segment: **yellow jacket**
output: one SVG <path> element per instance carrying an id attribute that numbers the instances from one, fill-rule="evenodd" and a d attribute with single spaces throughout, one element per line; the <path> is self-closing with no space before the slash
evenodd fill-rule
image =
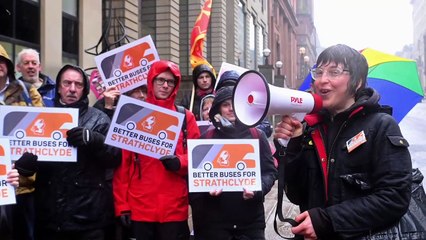
<path id="1" fill-rule="evenodd" d="M 42 98 L 37 89 L 29 83 L 25 83 L 20 80 L 16 80 L 14 73 L 14 66 L 5 49 L 0 44 L 0 56 L 4 58 L 6 62 L 8 73 L 9 84 L 5 92 L 3 102 L 0 102 L 0 104 L 4 105 L 21 106 L 26 106 L 30 105 L 36 107 L 43 107 L 44 105 Z M 16 194 L 28 193 L 34 191 L 35 174 L 30 177 L 26 177 L 20 176 L 19 182 L 19 186 L 16 191 Z M 31 104 L 27 103 L 23 94 L 28 95 L 31 100 Z M 28 92 L 28 94 L 25 93 Z"/>
<path id="2" fill-rule="evenodd" d="M 18 82 L 18 80 L 14 80 L 10 82 L 10 83 L 5 93 L 4 100 L 4 105 L 23 106 L 28 106 L 28 105 L 22 95 L 24 90 L 22 86 Z M 19 182 L 19 186 L 16 190 L 16 195 L 20 194 L 32 192 L 34 191 L 35 174 L 30 177 L 26 177 L 20 176 Z M 42 107 L 44 106 L 41 95 L 40 95 L 35 87 L 31 86 L 28 90 L 30 98 L 31 98 L 32 106 L 37 107 Z"/>

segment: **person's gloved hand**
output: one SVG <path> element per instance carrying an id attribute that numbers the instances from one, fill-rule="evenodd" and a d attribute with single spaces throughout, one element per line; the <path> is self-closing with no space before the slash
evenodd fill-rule
<path id="1" fill-rule="evenodd" d="M 173 171 L 177 171 L 179 170 L 181 166 L 180 161 L 178 157 L 174 155 L 168 155 L 164 156 L 161 156 L 159 160 L 161 161 L 166 170 Z"/>
<path id="2" fill-rule="evenodd" d="M 82 127 L 75 127 L 67 131 L 67 140 L 70 145 L 76 147 L 86 146 L 90 145 L 94 147 L 99 147 L 103 145 L 105 137 L 101 134 L 93 131 L 89 129 Z"/>
<path id="3" fill-rule="evenodd" d="M 129 211 L 124 211 L 122 212 L 121 213 L 120 218 L 121 224 L 125 227 L 130 227 L 131 225 L 131 212 Z"/>
<path id="4" fill-rule="evenodd" d="M 25 152 L 15 163 L 15 167 L 18 171 L 19 174 L 26 177 L 32 176 L 37 170 L 37 162 L 38 156 L 33 154 L 34 153 Z"/>

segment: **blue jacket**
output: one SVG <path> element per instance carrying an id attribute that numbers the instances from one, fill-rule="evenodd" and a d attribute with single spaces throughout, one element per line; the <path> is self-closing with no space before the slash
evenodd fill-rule
<path id="1" fill-rule="evenodd" d="M 43 83 L 38 89 L 38 91 L 42 97 L 44 104 L 47 107 L 52 107 L 55 105 L 54 104 L 53 100 L 55 96 L 55 92 L 56 86 L 55 81 L 54 81 L 48 76 L 41 73 L 39 73 L 39 78 L 43 79 Z M 22 75 L 19 79 L 23 80 Z"/>

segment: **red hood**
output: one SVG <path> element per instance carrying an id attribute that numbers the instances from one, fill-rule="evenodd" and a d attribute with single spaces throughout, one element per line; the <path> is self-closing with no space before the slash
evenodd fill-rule
<path id="1" fill-rule="evenodd" d="M 170 61 L 160 60 L 152 64 L 148 73 L 147 82 L 148 87 L 147 90 L 147 97 L 146 102 L 169 109 L 174 109 L 174 105 L 177 92 L 180 86 L 181 80 L 181 74 L 178 65 Z M 153 89 L 153 79 L 158 75 L 166 70 L 170 70 L 174 76 L 176 80 L 176 85 L 168 99 L 162 100 L 158 99 L 154 96 Z"/>

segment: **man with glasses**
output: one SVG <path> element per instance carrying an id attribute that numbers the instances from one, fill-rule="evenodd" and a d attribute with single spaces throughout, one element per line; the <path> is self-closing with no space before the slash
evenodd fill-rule
<path id="1" fill-rule="evenodd" d="M 184 144 L 184 130 L 188 139 L 197 139 L 200 135 L 194 116 L 190 111 L 186 110 L 185 115 L 186 127 L 180 134 L 174 155 L 163 156 L 159 159 L 124 150 L 122 152 L 122 161 L 121 166 L 117 168 L 114 174 L 114 191 L 115 211 L 117 216 L 121 216 L 122 222 L 131 225 L 137 240 L 189 240 L 188 213 L 188 191 L 186 179 L 188 168 L 187 148 Z M 176 111 L 175 100 L 181 81 L 181 75 L 178 66 L 170 61 L 161 60 L 152 64 L 148 73 L 147 82 L 147 93 L 146 102 L 168 109 Z"/>
<path id="2" fill-rule="evenodd" d="M 67 141 L 69 145 L 77 148 L 77 162 L 37 162 L 36 167 L 30 170 L 37 172 L 35 197 L 36 215 L 36 233 L 37 239 L 51 240 L 58 239 L 81 240 L 86 239 L 105 240 L 105 228 L 112 225 L 114 221 L 112 187 L 112 169 L 119 165 L 118 149 L 104 144 L 104 139 L 110 124 L 110 118 L 101 111 L 89 106 L 88 96 L 90 89 L 89 83 L 86 75 L 80 67 L 71 65 L 65 65 L 60 70 L 56 79 L 57 92 L 54 101 L 55 107 L 66 108 L 79 108 L 78 126 L 67 131 Z"/>
<path id="3" fill-rule="evenodd" d="M 339 44 L 325 49 L 318 57 L 315 68 L 311 72 L 313 78 L 311 89 L 323 99 L 323 110 L 318 113 L 307 115 L 303 124 L 296 119 L 286 116 L 276 125 L 274 138 L 290 139 L 284 156 L 275 156 L 284 160 L 284 175 L 279 177 L 284 181 L 287 198 L 293 203 L 299 205 L 301 213 L 294 219 L 300 224 L 291 229 L 294 234 L 301 235 L 306 239 L 352 239 L 373 234 L 378 231 L 389 228 L 403 216 L 409 206 L 411 190 L 411 162 L 407 140 L 403 138 L 399 126 L 390 114 L 389 108 L 380 105 L 378 92 L 366 86 L 368 70 L 368 65 L 364 56 L 357 51 L 345 45 Z M 276 152 L 283 152 L 281 148 Z"/>

